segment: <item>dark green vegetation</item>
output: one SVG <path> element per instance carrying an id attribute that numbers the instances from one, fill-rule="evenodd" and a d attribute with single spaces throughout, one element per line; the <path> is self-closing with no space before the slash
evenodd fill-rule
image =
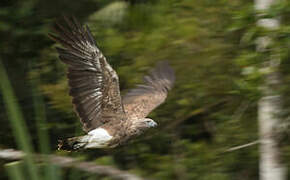
<path id="1" fill-rule="evenodd" d="M 289 119 L 290 101 L 290 3 L 284 3 L 274 6 L 265 16 L 282 18 L 280 29 L 268 31 L 255 26 L 257 20 L 252 1 L 238 0 L 206 0 L 202 1 L 192 0 L 159 0 L 103 1 L 94 0 L 76 1 L 60 0 L 40 1 L 35 0 L 17 1 L 2 0 L 0 10 L 0 59 L 0 148 L 14 148 L 23 150 L 29 154 L 33 152 L 61 154 L 116 167 L 144 177 L 156 179 L 176 179 L 227 180 L 234 179 L 253 180 L 258 178 L 258 165 L 259 153 L 257 145 L 230 152 L 224 152 L 229 148 L 258 140 L 257 113 L 257 103 L 260 96 L 258 87 L 262 84 L 261 73 L 258 69 L 269 54 L 279 54 L 282 61 L 281 68 L 282 86 L 278 89 L 284 96 L 284 120 Z M 53 43 L 47 36 L 55 19 L 60 17 L 64 14 L 73 15 L 90 27 L 100 48 L 119 75 L 121 90 L 125 91 L 141 81 L 144 74 L 159 61 L 168 60 L 176 72 L 177 81 L 166 102 L 149 116 L 159 123 L 159 127 L 150 131 L 130 144 L 110 151 L 96 150 L 72 153 L 57 152 L 57 139 L 82 134 L 81 127 L 71 105 L 65 74 L 67 69 L 59 60 Z M 37 179 L 41 176 L 47 179 L 62 179 L 95 178 L 95 176 L 72 169 L 61 169 L 55 166 L 43 164 L 34 165 L 32 156 L 27 156 L 24 162 L 6 164 L 8 161 L 1 160 L 0 172 L 7 168 L 0 176 L 4 179 L 10 177 L 16 180 L 20 175 L 18 170 L 27 175 L 27 179 Z M 263 53 L 256 53 L 255 40 L 264 35 L 270 36 L 274 39 L 268 51 Z M 290 159 L 289 128 L 280 137 L 283 154 L 283 161 L 289 166 Z"/>

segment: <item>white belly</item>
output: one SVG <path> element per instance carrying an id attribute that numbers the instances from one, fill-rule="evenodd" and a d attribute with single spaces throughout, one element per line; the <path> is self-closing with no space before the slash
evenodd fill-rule
<path id="1" fill-rule="evenodd" d="M 113 138 L 105 129 L 101 128 L 96 128 L 88 133 L 88 144 L 84 147 L 87 148 L 102 148 L 107 147 L 109 141 Z"/>

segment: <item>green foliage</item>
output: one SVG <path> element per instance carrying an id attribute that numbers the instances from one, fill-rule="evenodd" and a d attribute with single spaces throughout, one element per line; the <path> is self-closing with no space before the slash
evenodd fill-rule
<path id="1" fill-rule="evenodd" d="M 31 143 L 31 139 L 29 134 L 19 106 L 16 99 L 14 94 L 6 72 L 3 66 L 1 60 L 0 63 L 0 77 L 1 77 L 0 81 L 1 91 L 3 95 L 4 102 L 8 113 L 8 118 L 12 127 L 15 139 L 19 148 L 24 151 L 27 155 L 25 159 L 26 162 L 28 166 L 28 170 L 30 175 L 31 180 L 35 180 L 39 179 L 37 172 L 37 168 L 33 161 L 34 161 L 31 154 L 33 153 L 33 148 Z M 14 168 L 11 167 L 12 171 L 18 172 L 19 168 L 14 167 Z M 18 174 L 17 177 L 19 177 Z"/>
<path id="2" fill-rule="evenodd" d="M 17 180 L 22 180 L 23 178 L 23 173 L 21 172 L 22 170 L 20 169 L 24 168 L 20 166 L 21 164 L 21 162 L 16 162 L 18 161 L 14 162 L 13 162 L 5 164 L 5 168 L 6 168 L 10 179 Z"/>

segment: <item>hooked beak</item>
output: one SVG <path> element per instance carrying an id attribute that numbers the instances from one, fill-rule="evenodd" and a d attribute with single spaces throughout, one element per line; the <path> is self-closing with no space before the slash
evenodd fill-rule
<path id="1" fill-rule="evenodd" d="M 152 122 L 151 127 L 155 127 L 159 125 L 155 122 Z"/>

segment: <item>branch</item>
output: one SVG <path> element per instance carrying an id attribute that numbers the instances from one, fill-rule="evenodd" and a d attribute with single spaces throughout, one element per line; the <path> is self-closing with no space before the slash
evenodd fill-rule
<path id="1" fill-rule="evenodd" d="M 144 179 L 133 174 L 115 168 L 110 166 L 96 165 L 95 163 L 91 162 L 80 161 L 76 159 L 69 157 L 60 156 L 56 155 L 51 155 L 35 154 L 35 159 L 38 161 L 47 161 L 53 164 L 55 164 L 61 167 L 67 167 L 74 168 L 87 172 L 94 174 L 109 176 L 116 179 L 127 180 L 141 180 Z M 12 149 L 0 149 L 0 158 L 10 160 L 19 160 L 24 158 L 25 157 L 25 153 Z"/>
<path id="2" fill-rule="evenodd" d="M 253 142 L 238 146 L 227 149 L 225 152 L 230 152 L 241 149 L 247 147 L 258 144 L 259 143 L 261 142 L 258 140 L 254 141 Z"/>
<path id="3" fill-rule="evenodd" d="M 249 101 L 245 101 L 241 103 L 241 104 L 234 113 L 231 118 L 232 119 L 240 120 L 242 116 L 243 116 L 245 112 L 249 107 L 252 103 Z"/>

